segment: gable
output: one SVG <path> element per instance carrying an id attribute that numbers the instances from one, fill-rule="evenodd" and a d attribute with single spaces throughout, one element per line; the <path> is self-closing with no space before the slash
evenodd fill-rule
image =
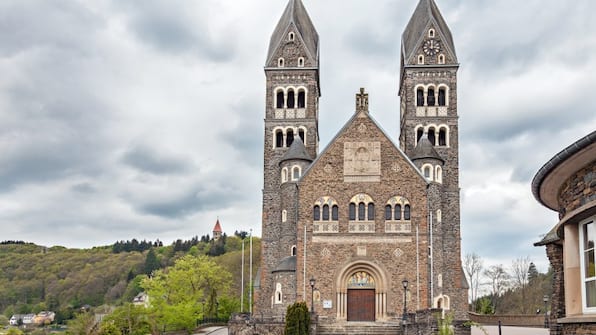
<path id="1" fill-rule="evenodd" d="M 280 58 L 284 59 L 284 68 L 301 67 L 314 67 L 318 66 L 315 55 L 312 54 L 294 23 L 291 23 L 287 28 L 280 36 L 280 40 L 271 46 L 266 63 L 266 67 L 272 68 L 279 67 L 278 62 Z M 305 62 L 301 65 L 298 64 L 298 59 L 303 58 Z"/>

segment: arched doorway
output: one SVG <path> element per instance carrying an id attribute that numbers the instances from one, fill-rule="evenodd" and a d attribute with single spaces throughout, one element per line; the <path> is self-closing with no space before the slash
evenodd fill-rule
<path id="1" fill-rule="evenodd" d="M 375 321 L 375 282 L 373 277 L 368 272 L 362 271 L 358 271 L 352 275 L 348 281 L 347 290 L 347 321 Z"/>
<path id="2" fill-rule="evenodd" d="M 337 279 L 336 303 L 337 307 L 337 319 L 351 321 L 378 321 L 387 319 L 387 282 L 385 273 L 375 264 L 369 261 L 360 260 L 346 265 L 340 270 Z"/>

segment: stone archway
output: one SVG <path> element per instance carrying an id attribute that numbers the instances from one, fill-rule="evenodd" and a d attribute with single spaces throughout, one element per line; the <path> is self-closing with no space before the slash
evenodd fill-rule
<path id="1" fill-rule="evenodd" d="M 366 261 L 357 261 L 346 265 L 340 270 L 336 284 L 337 289 L 336 294 L 337 316 L 337 320 L 358 321 L 378 321 L 387 319 L 387 277 L 382 269 L 372 262 Z"/>

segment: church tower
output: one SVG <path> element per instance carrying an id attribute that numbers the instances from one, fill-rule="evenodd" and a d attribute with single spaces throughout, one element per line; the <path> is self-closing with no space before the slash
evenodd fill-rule
<path id="1" fill-rule="evenodd" d="M 266 100 L 264 128 L 264 175 L 262 219 L 262 256 L 260 272 L 255 285 L 254 313 L 261 313 L 267 316 L 283 316 L 287 306 L 295 301 L 295 291 L 287 288 L 296 288 L 296 227 L 297 217 L 296 199 L 298 192 L 297 182 L 310 164 L 317 156 L 319 143 L 318 120 L 318 100 L 320 96 L 319 73 L 319 38 L 314 26 L 301 0 L 289 0 L 287 5 L 271 37 L 265 65 L 266 85 Z M 284 287 L 283 293 L 279 287 Z"/>
<path id="2" fill-rule="evenodd" d="M 401 47 L 401 64 L 399 94 L 401 99 L 400 114 L 400 147 L 418 167 L 430 184 L 428 194 L 430 211 L 428 220 L 431 226 L 431 261 L 429 265 L 429 303 L 434 307 L 442 307 L 456 312 L 456 319 L 466 319 L 465 313 L 467 304 L 467 285 L 461 266 L 460 225 L 459 158 L 457 92 L 457 72 L 459 67 L 452 35 L 434 0 L 420 0 L 402 36 Z"/>

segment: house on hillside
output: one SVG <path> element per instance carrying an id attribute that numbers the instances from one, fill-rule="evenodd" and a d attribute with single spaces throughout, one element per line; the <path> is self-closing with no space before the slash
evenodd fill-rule
<path id="1" fill-rule="evenodd" d="M 149 297 L 147 293 L 145 292 L 141 292 L 134 297 L 132 302 L 133 302 L 134 305 L 148 307 L 149 305 Z"/>

